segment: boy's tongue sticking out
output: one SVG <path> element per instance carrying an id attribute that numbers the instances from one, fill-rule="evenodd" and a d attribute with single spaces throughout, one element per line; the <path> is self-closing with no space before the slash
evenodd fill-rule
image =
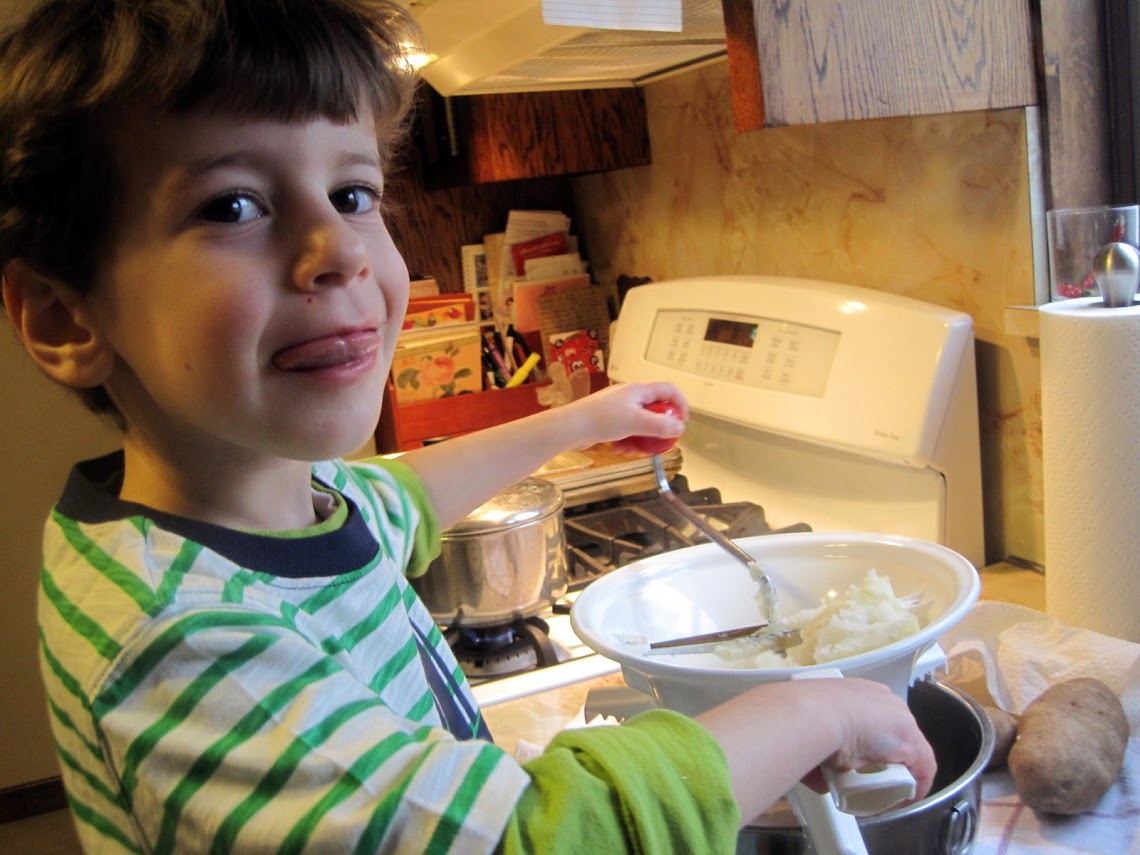
<path id="1" fill-rule="evenodd" d="M 371 356 L 379 349 L 380 341 L 377 330 L 366 330 L 327 336 L 287 348 L 274 355 L 272 362 L 278 368 L 285 370 L 300 370 L 317 369 L 350 363 Z"/>

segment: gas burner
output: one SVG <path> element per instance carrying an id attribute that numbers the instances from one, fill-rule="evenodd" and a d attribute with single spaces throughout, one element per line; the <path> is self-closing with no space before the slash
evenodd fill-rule
<path id="1" fill-rule="evenodd" d="M 507 624 L 479 627 L 457 626 L 444 630 L 444 635 L 465 675 L 471 680 L 507 676 L 558 663 L 557 655 L 549 636 L 549 625 L 539 617 L 530 617 Z"/>

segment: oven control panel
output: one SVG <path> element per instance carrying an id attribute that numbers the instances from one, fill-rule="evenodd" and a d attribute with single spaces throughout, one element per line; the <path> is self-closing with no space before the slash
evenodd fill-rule
<path id="1" fill-rule="evenodd" d="M 838 332 L 780 319 L 710 312 L 701 310 L 665 309 L 656 312 L 645 357 L 649 362 L 729 383 L 817 397 L 824 395 L 840 336 Z"/>
<path id="2" fill-rule="evenodd" d="M 614 381 L 671 380 L 683 389 L 694 410 L 754 428 L 925 466 L 933 453 L 951 400 L 973 370 L 973 325 L 969 315 L 885 292 L 821 281 L 768 276 L 714 276 L 668 281 L 635 287 L 626 294 L 612 335 L 609 374 Z"/>

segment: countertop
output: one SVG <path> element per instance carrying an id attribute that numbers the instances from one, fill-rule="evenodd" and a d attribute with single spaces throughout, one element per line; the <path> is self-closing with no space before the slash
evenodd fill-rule
<path id="1" fill-rule="evenodd" d="M 1003 562 L 986 567 L 980 572 L 981 588 L 980 599 L 1007 602 L 1041 611 L 1045 611 L 1045 579 L 1042 573 Z"/>
<path id="2" fill-rule="evenodd" d="M 1008 771 L 999 768 L 984 775 L 981 796 L 981 815 L 971 850 L 976 855 L 1048 855 L 1080 851 L 1102 855 L 1123 852 L 1140 852 L 1135 847 L 1140 837 L 1140 802 L 1134 793 L 1140 792 L 1140 739 L 1131 739 L 1120 780 L 1097 805 L 1096 809 L 1078 817 L 1055 817 L 1030 810 L 1021 802 Z M 581 710 L 590 689 L 624 685 L 619 672 L 608 676 L 485 708 L 485 716 L 499 744 L 513 752 L 520 738 L 542 746 Z M 981 600 L 1010 603 L 1044 612 L 1045 582 L 1043 574 L 1004 562 L 986 567 L 980 574 Z"/>
<path id="3" fill-rule="evenodd" d="M 620 672 L 588 681 L 582 682 L 483 708 L 484 717 L 497 743 L 507 751 L 514 752 L 520 739 L 540 745 L 546 742 L 583 707 L 588 692 L 595 688 L 624 685 Z M 980 572 L 981 586 L 981 599 L 1004 601 L 1043 611 L 1045 602 L 1044 577 L 1040 573 L 1003 562 L 988 566 Z"/>

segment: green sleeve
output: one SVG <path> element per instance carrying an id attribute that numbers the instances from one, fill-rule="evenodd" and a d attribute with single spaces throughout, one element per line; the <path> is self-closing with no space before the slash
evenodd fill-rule
<path id="1" fill-rule="evenodd" d="M 406 493 L 418 512 L 420 521 L 414 532 L 410 561 L 406 564 L 405 575 L 409 577 L 417 577 L 426 572 L 430 564 L 441 553 L 440 524 L 428 493 L 420 478 L 411 467 L 396 458 L 375 457 L 366 459 L 366 462 L 384 469 L 396 480 Z"/>
<path id="2" fill-rule="evenodd" d="M 732 794 L 726 760 L 721 749 L 706 730 L 691 719 L 669 710 L 654 710 L 635 716 L 619 727 L 596 727 L 562 731 L 550 744 L 543 755 L 523 765 L 531 779 L 508 824 L 498 850 L 501 855 L 557 855 L 592 852 L 620 855 L 624 853 L 730 855 L 735 852 L 740 813 Z"/>

